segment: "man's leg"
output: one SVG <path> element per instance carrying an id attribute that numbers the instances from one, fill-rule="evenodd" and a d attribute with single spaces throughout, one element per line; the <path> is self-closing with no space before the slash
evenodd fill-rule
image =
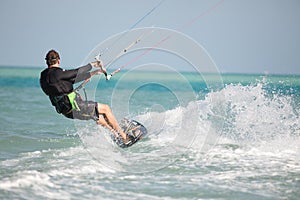
<path id="1" fill-rule="evenodd" d="M 112 129 L 119 133 L 125 142 L 127 138 L 127 135 L 123 132 L 113 114 L 109 106 L 105 104 L 102 104 L 98 103 L 98 113 L 104 116 L 102 117 L 100 116 L 98 121 L 96 122 L 99 124 L 106 127 L 107 128 L 111 130 Z"/>
<path id="2" fill-rule="evenodd" d="M 97 124 L 101 125 L 101 126 L 105 127 L 109 130 L 117 137 L 120 135 L 111 127 L 113 126 L 110 126 L 107 122 L 107 118 L 106 120 L 105 116 L 101 115 L 99 115 L 99 120 L 98 118 Z"/>

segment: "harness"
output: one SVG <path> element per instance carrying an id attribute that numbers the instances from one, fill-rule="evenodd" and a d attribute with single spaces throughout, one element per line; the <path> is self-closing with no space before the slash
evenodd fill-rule
<path id="1" fill-rule="evenodd" d="M 56 110 L 59 114 L 63 114 L 65 115 L 70 114 L 73 110 L 80 111 L 80 109 L 76 101 L 77 94 L 78 95 L 80 95 L 76 92 L 74 91 L 66 95 L 54 96 L 50 96 L 50 99 L 53 106 L 55 106 Z"/>
<path id="2" fill-rule="evenodd" d="M 72 110 L 75 110 L 80 111 L 80 109 L 76 101 L 76 96 L 79 95 L 79 94 L 74 91 L 72 92 L 67 95 L 69 100 L 72 107 Z"/>

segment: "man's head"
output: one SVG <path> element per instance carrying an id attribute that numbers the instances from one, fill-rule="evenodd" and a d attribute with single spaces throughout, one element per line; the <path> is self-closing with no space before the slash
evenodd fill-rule
<path id="1" fill-rule="evenodd" d="M 58 52 L 55 51 L 55 50 L 51 50 L 46 54 L 46 58 L 45 59 L 48 66 L 51 66 L 59 63 L 60 59 L 60 57 L 58 53 Z"/>

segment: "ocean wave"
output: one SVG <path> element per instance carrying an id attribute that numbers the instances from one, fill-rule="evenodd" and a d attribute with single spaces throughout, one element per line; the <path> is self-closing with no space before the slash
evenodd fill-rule
<path id="1" fill-rule="evenodd" d="M 149 132 L 148 136 L 129 149 L 120 151 L 112 142 L 107 131 L 100 127 L 92 131 L 87 127 L 81 130 L 81 139 L 86 147 L 95 158 L 105 165 L 111 167 L 116 170 L 136 172 L 157 170 L 165 167 L 173 163 L 183 155 L 187 154 L 192 150 L 202 156 L 209 153 L 212 149 L 226 141 L 229 145 L 235 146 L 240 149 L 259 148 L 269 143 L 269 148 L 262 148 L 262 150 L 271 151 L 280 147 L 282 151 L 299 152 L 300 138 L 299 116 L 297 110 L 293 103 L 293 95 L 271 94 L 266 90 L 266 83 L 258 82 L 253 85 L 229 84 L 221 90 L 208 93 L 203 100 L 196 100 L 191 102 L 185 107 L 179 106 L 174 109 L 158 112 L 149 112 L 133 117 L 137 120 L 143 123 L 147 128 Z"/>

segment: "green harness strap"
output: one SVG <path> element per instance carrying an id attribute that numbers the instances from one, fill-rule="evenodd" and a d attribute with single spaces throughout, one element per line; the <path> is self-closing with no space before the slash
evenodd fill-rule
<path id="1" fill-rule="evenodd" d="M 76 99 L 76 94 L 77 96 L 76 92 L 72 91 L 74 92 L 72 92 L 67 95 L 71 104 L 72 108 L 72 110 L 75 110 L 80 111 L 80 109 L 75 99 Z"/>

